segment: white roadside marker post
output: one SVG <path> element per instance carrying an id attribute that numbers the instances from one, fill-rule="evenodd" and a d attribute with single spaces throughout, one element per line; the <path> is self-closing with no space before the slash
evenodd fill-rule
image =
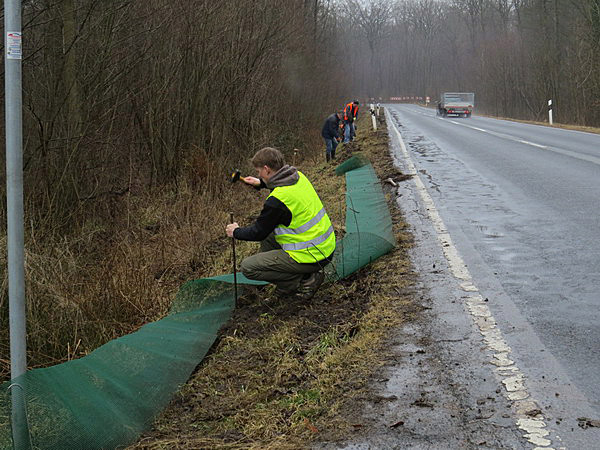
<path id="1" fill-rule="evenodd" d="M 370 105 L 370 110 L 372 121 L 373 130 L 376 131 L 377 131 L 377 127 L 375 111 L 373 104 Z"/>

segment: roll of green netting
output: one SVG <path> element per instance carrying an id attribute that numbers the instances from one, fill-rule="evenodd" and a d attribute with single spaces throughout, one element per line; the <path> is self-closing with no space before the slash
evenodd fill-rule
<path id="1" fill-rule="evenodd" d="M 235 305 L 232 274 L 187 282 L 180 288 L 168 317 L 146 325 L 136 332 L 114 340 L 100 347 L 85 357 L 48 368 L 32 370 L 12 381 L 22 387 L 25 397 L 29 432 L 33 447 L 37 449 L 111 449 L 133 443 L 168 403 L 174 393 L 188 378 L 195 367 L 204 357 L 214 342 L 219 329 L 229 318 Z M 347 187 L 346 200 L 346 235 L 338 241 L 334 261 L 328 268 L 340 278 L 347 276 L 392 249 L 395 244 L 391 219 L 384 196 L 371 164 L 346 172 Z M 11 448 L 11 400 L 8 389 L 9 383 L 4 383 L 0 390 L 0 449 Z M 246 279 L 239 273 L 238 284 L 265 284 Z"/>
<path id="2" fill-rule="evenodd" d="M 390 251 L 396 244 L 391 218 L 383 191 L 372 165 L 368 164 L 350 171 L 346 173 L 346 233 L 343 238 L 338 241 L 334 261 L 336 272 L 339 278 L 344 278 L 357 270 Z"/>
<path id="3" fill-rule="evenodd" d="M 197 280 L 183 285 L 173 306 L 175 312 L 160 320 L 146 325 L 136 332 L 109 342 L 85 357 L 48 368 L 32 370 L 15 380 L 26 391 L 29 429 L 34 449 L 111 449 L 133 442 L 141 432 L 150 426 L 154 417 L 168 404 L 172 395 L 187 379 L 194 368 L 202 359 L 214 341 L 219 328 L 227 321 L 234 306 L 233 286 L 229 283 L 212 280 Z M 10 401 L 3 386 L 3 408 L 1 412 L 0 448 L 10 448 L 10 436 L 8 424 Z"/>
<path id="4" fill-rule="evenodd" d="M 370 164 L 370 162 L 366 156 L 359 152 L 355 152 L 352 157 L 351 157 L 342 163 L 337 166 L 335 170 L 336 175 L 341 176 L 348 172 L 364 166 Z"/>

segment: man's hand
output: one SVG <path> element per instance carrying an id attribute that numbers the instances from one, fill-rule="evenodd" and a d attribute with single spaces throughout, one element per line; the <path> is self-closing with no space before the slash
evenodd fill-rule
<path id="1" fill-rule="evenodd" d="M 235 229 L 239 228 L 239 227 L 238 223 L 234 222 L 235 223 L 229 224 L 226 227 L 226 233 L 228 237 L 233 237 L 233 233 Z"/>
<path id="2" fill-rule="evenodd" d="M 261 182 L 258 178 L 250 176 L 247 176 L 241 179 L 245 182 L 245 183 L 256 187 L 260 186 Z"/>

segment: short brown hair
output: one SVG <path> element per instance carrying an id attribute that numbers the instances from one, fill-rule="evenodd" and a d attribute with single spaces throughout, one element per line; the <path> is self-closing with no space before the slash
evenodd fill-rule
<path id="1" fill-rule="evenodd" d="M 277 171 L 282 168 L 285 164 L 285 159 L 283 155 L 280 151 L 275 148 L 271 147 L 265 147 L 255 153 L 255 154 L 251 160 L 253 167 L 257 168 L 265 166 L 265 165 L 272 169 L 272 170 Z"/>

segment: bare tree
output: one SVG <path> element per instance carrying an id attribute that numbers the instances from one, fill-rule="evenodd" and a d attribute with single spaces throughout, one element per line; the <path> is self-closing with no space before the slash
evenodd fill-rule
<path id="1" fill-rule="evenodd" d="M 370 66 L 371 70 L 369 76 L 378 81 L 377 89 L 380 90 L 382 86 L 382 68 L 377 57 L 377 53 L 380 49 L 379 47 L 389 34 L 390 15 L 392 11 L 392 2 L 385 0 L 370 0 L 366 2 L 362 2 L 357 0 L 347 0 L 348 12 L 354 30 L 359 31 L 365 39 L 370 52 Z"/>

